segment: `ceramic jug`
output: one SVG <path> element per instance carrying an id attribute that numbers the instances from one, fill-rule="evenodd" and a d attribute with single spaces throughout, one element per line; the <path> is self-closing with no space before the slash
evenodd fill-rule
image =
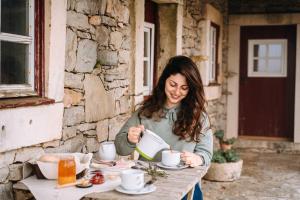
<path id="1" fill-rule="evenodd" d="M 152 160 L 156 154 L 160 151 L 164 149 L 169 149 L 170 147 L 163 139 L 153 132 L 149 130 L 146 129 L 138 144 L 136 145 L 136 149 L 139 154 L 143 157 L 148 160 Z"/>
<path id="2" fill-rule="evenodd" d="M 108 141 L 100 143 L 99 152 L 99 156 L 101 160 L 115 160 L 116 154 L 116 149 L 114 144 L 115 143 L 111 141 Z"/>

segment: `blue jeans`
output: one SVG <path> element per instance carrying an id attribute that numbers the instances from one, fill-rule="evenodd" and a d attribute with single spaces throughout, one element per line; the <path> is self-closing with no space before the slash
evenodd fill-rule
<path id="1" fill-rule="evenodd" d="M 200 187 L 199 186 L 198 182 L 195 186 L 193 197 L 193 200 L 203 200 L 203 195 Z M 182 200 L 187 200 L 187 195 L 185 195 Z"/>

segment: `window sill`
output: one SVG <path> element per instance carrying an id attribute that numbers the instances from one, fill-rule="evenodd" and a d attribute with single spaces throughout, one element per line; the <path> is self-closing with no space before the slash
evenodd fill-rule
<path id="1" fill-rule="evenodd" d="M 19 107 L 23 107 L 34 106 L 51 104 L 55 102 L 54 99 L 45 98 L 39 97 L 28 97 L 24 98 L 19 98 L 1 99 L 0 102 L 0 109 L 15 108 Z"/>

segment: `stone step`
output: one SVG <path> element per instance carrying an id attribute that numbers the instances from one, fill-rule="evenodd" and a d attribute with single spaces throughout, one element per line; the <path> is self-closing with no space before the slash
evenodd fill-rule
<path id="1" fill-rule="evenodd" d="M 299 154 L 300 152 L 300 143 L 295 143 L 287 141 L 270 141 L 264 140 L 242 139 L 240 138 L 235 142 L 234 147 L 235 148 L 242 152 L 244 151 L 257 152 L 269 152 L 286 153 Z"/>

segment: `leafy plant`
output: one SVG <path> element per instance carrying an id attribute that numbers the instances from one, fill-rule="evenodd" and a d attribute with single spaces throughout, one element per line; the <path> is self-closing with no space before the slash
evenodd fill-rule
<path id="1" fill-rule="evenodd" d="M 223 152 L 220 150 L 216 151 L 214 151 L 213 156 L 211 161 L 217 163 L 226 163 L 226 159 L 223 155 Z"/>
<path id="2" fill-rule="evenodd" d="M 236 138 L 232 137 L 234 138 L 225 139 L 224 136 L 224 131 L 222 130 L 217 130 L 214 134 L 217 139 L 219 140 L 220 144 L 227 144 L 231 145 L 235 143 L 234 142 L 236 141 Z"/>
<path id="3" fill-rule="evenodd" d="M 232 150 L 228 150 L 226 151 L 220 150 L 214 151 L 212 159 L 212 162 L 219 163 L 233 162 L 237 162 L 240 159 L 238 155 L 235 150 L 231 149 Z"/>

